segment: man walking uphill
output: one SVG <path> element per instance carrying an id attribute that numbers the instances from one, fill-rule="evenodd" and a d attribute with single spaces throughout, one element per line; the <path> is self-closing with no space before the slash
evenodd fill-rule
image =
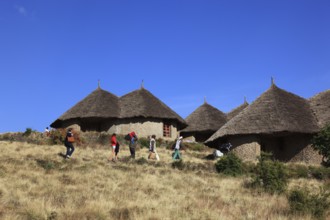
<path id="1" fill-rule="evenodd" d="M 75 149 L 74 148 L 73 144 L 75 140 L 74 141 L 74 137 L 72 131 L 74 129 L 70 128 L 69 128 L 66 135 L 65 142 L 64 141 L 65 146 L 67 149 L 66 156 L 64 157 L 68 158 L 72 158 L 71 157 Z"/>

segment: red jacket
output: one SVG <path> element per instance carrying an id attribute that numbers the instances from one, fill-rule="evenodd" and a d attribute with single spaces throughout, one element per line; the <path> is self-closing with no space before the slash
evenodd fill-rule
<path id="1" fill-rule="evenodd" d="M 117 144 L 116 136 L 112 136 L 111 139 L 111 145 L 113 146 Z"/>

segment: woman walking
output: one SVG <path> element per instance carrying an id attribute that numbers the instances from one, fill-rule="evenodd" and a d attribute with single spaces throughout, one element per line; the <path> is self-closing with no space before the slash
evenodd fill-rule
<path id="1" fill-rule="evenodd" d="M 110 160 L 114 162 L 117 160 L 116 152 L 116 148 L 117 142 L 116 135 L 114 132 L 111 137 L 110 141 L 112 152 L 111 157 L 110 155 L 109 162 Z"/>
<path id="2" fill-rule="evenodd" d="M 148 159 L 152 159 L 156 158 L 157 162 L 158 161 L 160 160 L 159 157 L 159 156 L 156 150 L 156 139 L 155 141 L 156 135 L 152 135 L 150 140 L 149 149 L 149 154 Z"/>
<path id="3" fill-rule="evenodd" d="M 181 157 L 180 150 L 182 147 L 182 141 L 183 137 L 181 135 L 176 142 L 174 149 L 173 160 L 179 159 L 180 161 Z"/>

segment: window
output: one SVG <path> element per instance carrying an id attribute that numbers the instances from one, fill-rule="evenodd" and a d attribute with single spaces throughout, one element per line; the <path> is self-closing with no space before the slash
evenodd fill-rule
<path id="1" fill-rule="evenodd" d="M 171 137 L 171 125 L 167 123 L 164 123 L 163 126 L 163 136 L 166 137 Z"/>

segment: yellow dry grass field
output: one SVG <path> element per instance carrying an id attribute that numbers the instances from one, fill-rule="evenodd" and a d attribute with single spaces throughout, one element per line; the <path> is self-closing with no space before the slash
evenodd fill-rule
<path id="1" fill-rule="evenodd" d="M 197 152 L 186 152 L 183 156 L 183 160 L 191 165 L 191 170 L 172 169 L 171 151 L 159 147 L 160 162 L 146 161 L 140 158 L 147 158 L 148 153 L 147 149 L 141 149 L 137 151 L 136 160 L 122 160 L 115 163 L 108 161 L 110 149 L 106 147 L 98 149 L 87 148 L 82 150 L 77 146 L 72 159 L 65 159 L 58 154 L 65 151 L 65 147 L 60 145 L 49 146 L 15 142 L 0 141 L 0 219 L 6 220 L 21 219 L 46 219 L 50 220 L 63 219 L 186 219 L 311 219 L 310 216 L 296 216 L 289 215 L 289 207 L 285 195 L 271 195 L 266 193 L 254 192 L 243 186 L 248 177 L 230 178 L 217 174 L 213 168 L 215 161 L 208 161 L 199 156 Z M 294 180 L 289 184 L 303 184 L 317 187 L 323 184 L 315 180 Z M 118 157 L 124 158 L 130 155 L 127 146 L 122 146 Z"/>

